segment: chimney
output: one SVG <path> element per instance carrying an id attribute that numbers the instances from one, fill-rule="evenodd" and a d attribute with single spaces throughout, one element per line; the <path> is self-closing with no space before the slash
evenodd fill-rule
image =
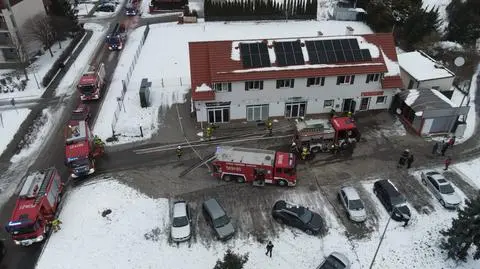
<path id="1" fill-rule="evenodd" d="M 317 35 L 319 36 L 323 36 L 323 33 L 321 31 L 317 31 Z"/>
<path id="2" fill-rule="evenodd" d="M 349 35 L 353 35 L 354 31 L 354 30 L 351 26 L 347 26 L 346 29 L 346 35 L 348 36 Z"/>

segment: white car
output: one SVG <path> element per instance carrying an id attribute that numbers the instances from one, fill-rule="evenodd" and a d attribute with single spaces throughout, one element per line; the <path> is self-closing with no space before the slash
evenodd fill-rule
<path id="1" fill-rule="evenodd" d="M 445 179 L 443 175 L 435 171 L 428 171 L 426 172 L 422 172 L 421 177 L 422 183 L 427 186 L 427 187 L 440 202 L 443 207 L 450 209 L 455 209 L 461 204 L 462 200 L 460 196 L 456 193 L 451 183 L 446 179 Z"/>
<path id="2" fill-rule="evenodd" d="M 346 256 L 338 252 L 332 252 L 323 262 L 322 264 L 317 267 L 317 269 L 350 269 L 351 264 L 350 263 L 350 262 Z"/>
<path id="3" fill-rule="evenodd" d="M 363 201 L 361 200 L 359 195 L 355 188 L 351 187 L 342 187 L 338 194 L 338 198 L 343 206 L 347 210 L 347 214 L 350 219 L 355 222 L 362 222 L 366 220 L 366 212 Z"/>
<path id="4" fill-rule="evenodd" d="M 181 242 L 189 240 L 191 236 L 191 220 L 189 207 L 186 201 L 175 201 L 173 207 L 173 213 L 172 220 L 171 235 L 172 241 L 177 242 Z"/>

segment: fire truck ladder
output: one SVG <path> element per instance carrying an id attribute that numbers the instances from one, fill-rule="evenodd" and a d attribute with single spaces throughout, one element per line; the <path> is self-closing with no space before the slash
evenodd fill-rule
<path id="1" fill-rule="evenodd" d="M 196 163 L 192 166 L 185 170 L 180 173 L 180 177 L 182 177 L 188 174 L 199 167 L 215 159 L 215 153 L 211 153 L 213 154 L 207 156 L 203 159 Z"/>

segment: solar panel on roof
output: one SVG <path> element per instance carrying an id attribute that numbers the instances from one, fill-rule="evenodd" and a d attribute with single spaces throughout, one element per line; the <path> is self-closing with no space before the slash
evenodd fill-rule
<path id="1" fill-rule="evenodd" d="M 369 49 L 362 49 L 361 52 L 362 56 L 364 61 L 371 61 L 372 59 Z"/>
<path id="2" fill-rule="evenodd" d="M 326 52 L 327 58 L 327 63 L 336 63 L 337 61 L 336 55 L 335 55 L 334 51 L 328 51 Z"/>
<path id="3" fill-rule="evenodd" d="M 336 50 L 335 53 L 337 57 L 337 62 L 344 62 L 346 61 L 344 53 L 342 50 Z"/>
<path id="4" fill-rule="evenodd" d="M 332 45 L 334 50 L 342 50 L 342 48 L 341 41 L 339 40 L 332 40 Z"/>
<path id="5" fill-rule="evenodd" d="M 354 59 L 353 54 L 351 50 L 345 50 L 344 53 L 346 61 L 347 62 L 354 62 Z"/>
<path id="6" fill-rule="evenodd" d="M 325 51 L 329 51 L 333 50 L 333 45 L 331 40 L 324 40 L 323 43 L 325 50 Z"/>
<path id="7" fill-rule="evenodd" d="M 300 41 L 294 41 L 290 42 L 274 42 L 274 50 L 277 57 L 278 65 L 282 66 L 297 65 L 301 65 L 305 64 L 301 48 Z"/>
<path id="8" fill-rule="evenodd" d="M 343 50 L 351 50 L 351 47 L 349 43 L 349 39 L 342 39 L 340 40 Z"/>
<path id="9" fill-rule="evenodd" d="M 360 51 L 361 50 L 352 50 L 353 56 L 354 56 L 354 60 L 355 62 L 362 61 L 363 59 L 363 57 Z"/>
<path id="10" fill-rule="evenodd" d="M 246 43 L 240 44 L 240 53 L 244 68 L 268 67 L 271 66 L 270 60 L 268 54 L 268 48 L 266 44 L 262 42 L 255 43 Z"/>
<path id="11" fill-rule="evenodd" d="M 350 46 L 352 50 L 357 50 L 359 49 L 358 40 L 356 39 L 348 39 L 349 41 Z"/>

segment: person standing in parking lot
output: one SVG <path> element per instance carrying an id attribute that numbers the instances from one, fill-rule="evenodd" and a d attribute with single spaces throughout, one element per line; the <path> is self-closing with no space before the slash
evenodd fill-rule
<path id="1" fill-rule="evenodd" d="M 410 154 L 407 159 L 407 169 L 411 168 L 411 166 L 414 160 L 414 158 L 413 154 Z"/>
<path id="2" fill-rule="evenodd" d="M 272 251 L 274 246 L 272 242 L 270 240 L 266 247 L 267 251 L 267 252 L 264 254 L 268 256 L 269 253 L 271 258 L 272 256 Z"/>
<path id="3" fill-rule="evenodd" d="M 445 166 L 444 170 L 448 170 L 449 166 L 450 165 L 452 160 L 451 157 L 447 157 L 447 159 L 445 161 Z"/>

